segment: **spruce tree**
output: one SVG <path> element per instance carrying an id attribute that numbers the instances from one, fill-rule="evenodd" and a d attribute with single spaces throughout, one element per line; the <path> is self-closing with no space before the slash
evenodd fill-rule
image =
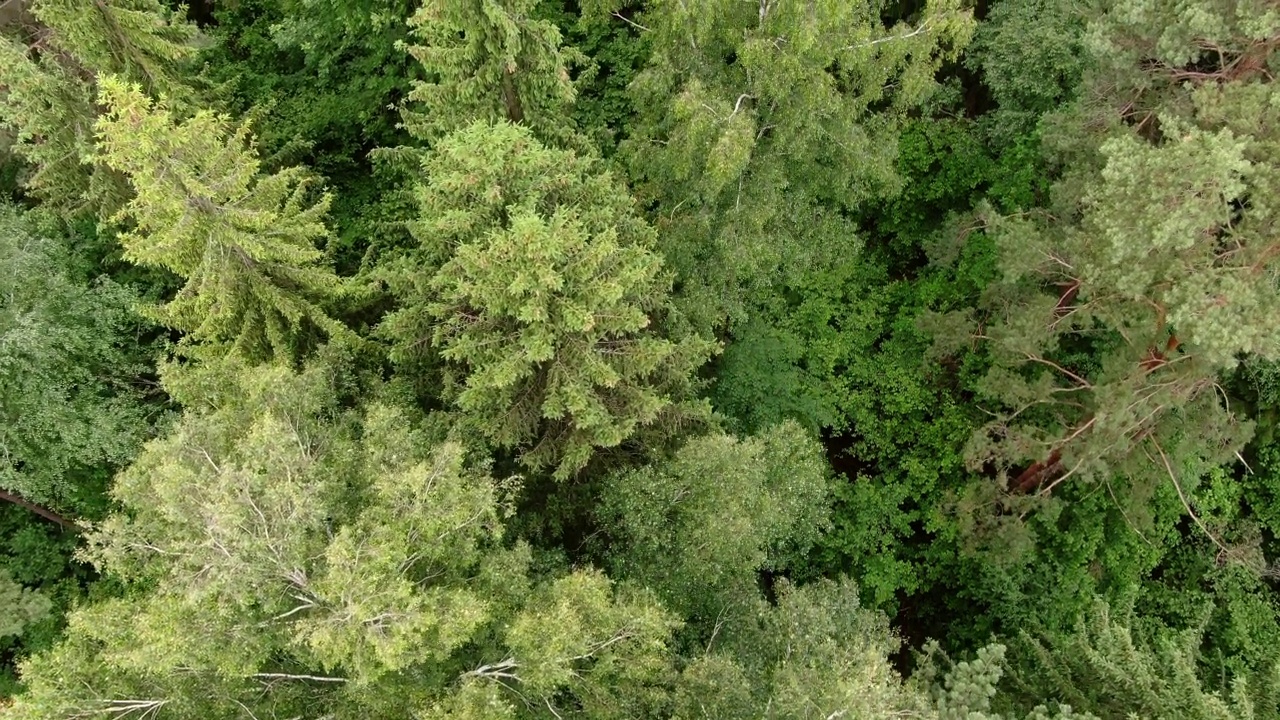
<path id="1" fill-rule="evenodd" d="M 529 126 L 540 140 L 566 142 L 572 137 L 571 108 L 576 94 L 566 67 L 579 56 L 561 46 L 560 30 L 549 20 L 536 18 L 534 0 L 428 0 L 409 20 L 413 41 L 407 49 L 426 71 L 427 80 L 417 81 L 407 99 L 414 104 L 405 114 L 405 126 L 416 138 L 433 142 L 476 121 L 492 123 L 502 120 Z"/>
<path id="2" fill-rule="evenodd" d="M 189 343 L 227 344 L 252 357 L 294 354 L 316 329 L 330 335 L 342 333 L 341 325 L 328 317 L 318 302 L 339 292 L 340 280 L 320 263 L 322 255 L 314 243 L 328 235 L 323 219 L 331 200 L 326 193 L 315 198 L 305 171 L 294 167 L 267 174 L 262 172 L 247 125 L 232 126 L 227 117 L 204 110 L 185 120 L 177 119 L 169 103 L 150 101 L 137 85 L 105 77 L 100 100 L 107 112 L 97 123 L 99 161 L 128 178 L 135 194 L 114 219 L 129 228 L 119 236 L 126 258 L 134 263 L 169 270 L 183 277 L 186 283 L 172 301 L 148 311 L 156 320 L 186 332 Z"/>
<path id="3" fill-rule="evenodd" d="M 175 102 L 192 97 L 183 73 L 195 54 L 196 30 L 158 0 L 33 0 L 28 9 L 39 24 L 35 37 L 0 39 L 0 125 L 14 132 L 14 151 L 31 166 L 31 175 L 25 179 L 26 189 L 54 209 L 72 215 L 86 211 L 109 215 L 127 199 L 128 190 L 117 176 L 93 162 L 93 123 L 96 116 L 96 77 L 110 74 L 141 84 L 151 95 L 165 95 Z"/>
<path id="4" fill-rule="evenodd" d="M 654 230 L 636 213 L 630 195 L 595 161 L 542 146 L 528 129 L 504 122 L 497 125 L 476 124 L 441 141 L 423 164 L 425 180 L 418 192 L 421 218 L 410 227 L 421 246 L 385 264 L 383 274 L 399 304 L 380 331 L 394 342 L 392 357 L 403 364 L 434 350 L 445 363 L 445 394 L 496 447 L 518 450 L 524 462 L 534 469 L 551 468 L 565 478 L 585 466 L 595 449 L 616 447 L 642 429 L 702 411 L 688 402 L 692 373 L 712 352 L 709 343 L 682 331 L 671 320 L 667 301 L 671 280 L 655 250 Z"/>
<path id="5" fill-rule="evenodd" d="M 866 201 L 896 194 L 901 184 L 894 170 L 898 130 L 907 114 L 921 108 L 937 86 L 933 74 L 964 47 L 972 31 L 973 19 L 953 0 L 929 1 L 912 21 L 884 27 L 881 3 L 824 1 L 802 4 L 729 0 L 693 3 L 665 0 L 649 4 L 636 21 L 653 51 L 648 64 L 630 87 L 637 119 L 620 151 L 627 160 L 642 204 L 656 204 L 654 215 L 667 257 L 681 277 L 689 307 L 698 311 L 705 323 L 718 322 L 725 313 L 742 316 L 746 293 L 772 287 L 811 265 L 857 251 L 858 228 L 850 219 Z"/>

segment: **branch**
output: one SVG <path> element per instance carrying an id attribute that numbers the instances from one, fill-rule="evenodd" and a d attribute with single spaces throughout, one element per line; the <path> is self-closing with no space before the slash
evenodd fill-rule
<path id="1" fill-rule="evenodd" d="M 929 23 L 927 21 L 911 32 L 903 35 L 895 35 L 846 47 L 845 50 L 855 50 L 873 46 L 887 42 L 899 40 L 905 40 L 925 32 L 929 29 Z"/>
<path id="2" fill-rule="evenodd" d="M 259 679 L 290 680 L 298 680 L 335 683 L 343 683 L 348 682 L 347 678 L 298 674 L 278 673 L 256 673 L 251 676 Z"/>
<path id="3" fill-rule="evenodd" d="M 75 529 L 75 522 L 48 509 L 27 500 L 16 493 L 0 489 L 0 500 L 4 500 L 30 510 L 38 515 L 59 525 L 64 529 Z"/>
<path id="4" fill-rule="evenodd" d="M 650 28 L 635 22 L 627 18 L 616 11 L 615 11 L 610 14 L 616 18 L 641 31 L 650 31 Z"/>
<path id="5" fill-rule="evenodd" d="M 1176 490 L 1181 501 L 1189 515 L 1210 540 L 1219 548 L 1224 555 L 1229 555 L 1230 551 L 1205 525 L 1193 510 L 1176 477 L 1166 454 L 1159 442 L 1152 440 L 1163 462 L 1165 468 Z"/>

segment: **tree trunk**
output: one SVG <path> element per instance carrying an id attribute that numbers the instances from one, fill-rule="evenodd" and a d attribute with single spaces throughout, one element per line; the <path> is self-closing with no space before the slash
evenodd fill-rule
<path id="1" fill-rule="evenodd" d="M 519 124 L 523 122 L 524 116 L 522 105 L 513 80 L 514 70 L 509 67 L 503 70 L 501 88 L 503 101 L 508 119 L 513 123 Z"/>
<path id="2" fill-rule="evenodd" d="M 0 500 L 7 501 L 20 506 L 48 520 L 57 524 L 65 529 L 75 529 L 75 522 L 39 505 L 32 503 L 19 495 L 18 494 L 0 489 Z"/>

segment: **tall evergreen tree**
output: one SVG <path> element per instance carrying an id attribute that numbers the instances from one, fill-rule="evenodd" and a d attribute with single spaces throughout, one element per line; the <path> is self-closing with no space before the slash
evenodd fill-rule
<path id="1" fill-rule="evenodd" d="M 331 199 L 326 194 L 314 199 L 305 171 L 295 167 L 268 174 L 261 172 L 247 124 L 233 128 L 227 118 L 204 110 L 181 122 L 167 103 L 150 101 L 137 86 L 112 78 L 103 79 L 101 101 L 108 111 L 97 123 L 100 162 L 127 177 L 136 194 L 115 218 L 130 225 L 120 237 L 128 261 L 164 269 L 180 274 L 187 282 L 172 301 L 150 311 L 157 320 L 186 332 L 190 342 L 228 344 L 252 357 L 294 354 L 309 331 L 340 334 L 343 328 L 316 303 L 339 292 L 339 278 L 319 264 L 322 254 L 313 244 L 328 234 L 323 220 Z"/>
<path id="2" fill-rule="evenodd" d="M 636 213 L 630 196 L 596 161 L 541 146 L 528 129 L 504 122 L 497 125 L 476 124 L 441 141 L 423 164 L 425 179 L 418 192 L 421 218 L 410 227 L 421 246 L 387 263 L 382 271 L 401 307 L 386 319 L 382 332 L 394 342 L 393 357 L 403 363 L 434 349 L 446 364 L 446 394 L 497 447 L 516 449 L 532 468 L 552 468 L 563 478 L 584 467 L 595 448 L 616 447 L 642 428 L 700 411 L 689 402 L 692 371 L 710 355 L 711 345 L 670 322 L 667 298 L 671 281 L 655 251 L 654 230 Z"/>
<path id="3" fill-rule="evenodd" d="M 650 4 L 636 22 L 653 48 L 649 65 L 631 85 L 637 121 L 624 147 L 642 203 L 653 203 L 664 250 L 681 277 L 690 304 L 710 323 L 726 312 L 743 313 L 743 292 L 769 286 L 821 259 L 841 257 L 856 248 L 857 227 L 850 217 L 867 200 L 893 194 L 900 186 L 894 171 L 897 132 L 906 114 L 921 107 L 937 86 L 933 75 L 944 61 L 955 58 L 972 33 L 973 20 L 954 0 L 929 1 L 913 20 L 886 29 L 881 19 L 887 2 L 819 2 L 800 4 L 730 0 L 694 3 L 666 0 Z"/>
<path id="4" fill-rule="evenodd" d="M 1218 379 L 1247 355 L 1274 359 L 1280 351 L 1273 320 L 1280 311 L 1280 254 L 1274 209 L 1264 199 L 1280 180 L 1273 88 L 1264 65 L 1273 58 L 1278 26 L 1273 14 L 1247 4 L 1204 2 L 1195 14 L 1151 7 L 1151 16 L 1116 7 L 1093 18 L 1088 29 L 1091 68 L 1079 101 L 1051 121 L 1045 147 L 1064 170 L 1048 211 L 988 220 L 1001 254 L 1005 280 L 991 287 L 979 322 L 996 363 L 981 390 L 1003 412 L 970 443 L 973 467 L 992 461 L 1014 491 L 1047 493 L 1070 477 L 1117 478 L 1141 500 L 1156 482 L 1170 479 L 1185 504 L 1206 468 L 1230 459 L 1248 434 Z"/>
<path id="5" fill-rule="evenodd" d="M 86 210 L 109 214 L 125 200 L 128 192 L 119 179 L 93 162 L 93 123 L 95 116 L 95 78 L 99 75 L 115 75 L 141 84 L 153 95 L 164 95 L 175 101 L 191 97 L 184 80 L 183 68 L 194 57 L 196 30 L 158 0 L 33 0 L 28 9 L 40 25 L 33 37 L 0 40 L 0 125 L 14 132 L 16 153 L 32 166 L 32 174 L 24 181 L 31 193 L 60 211 L 75 213 Z"/>
<path id="6" fill-rule="evenodd" d="M 567 141 L 572 135 L 572 104 L 576 95 L 566 67 L 579 56 L 561 46 L 560 30 L 550 21 L 535 17 L 535 0 L 428 0 L 409 21 L 414 41 L 407 49 L 426 71 L 429 79 L 416 82 L 407 99 L 415 105 L 405 115 L 405 124 L 414 137 L 433 142 L 476 121 L 492 123 L 502 120 L 527 125 L 544 141 Z"/>

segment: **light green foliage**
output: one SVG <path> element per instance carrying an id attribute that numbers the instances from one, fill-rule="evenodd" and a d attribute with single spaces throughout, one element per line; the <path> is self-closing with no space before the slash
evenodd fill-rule
<path id="1" fill-rule="evenodd" d="M 554 467 L 558 477 L 567 477 L 586 465 L 595 448 L 615 448 L 642 428 L 699 410 L 687 403 L 692 372 L 710 354 L 710 344 L 692 335 L 671 335 L 680 328 L 665 326 L 670 279 L 654 249 L 654 232 L 634 211 L 632 199 L 597 162 L 541 146 L 527 129 L 505 123 L 493 126 L 477 124 L 442 141 L 422 165 L 425 181 L 419 189 L 420 220 L 410 227 L 421 248 L 389 263 L 385 275 L 401 307 L 385 321 L 383 332 L 395 342 L 393 358 L 406 362 L 434 346 L 446 364 L 446 396 L 470 417 L 475 428 L 499 447 L 518 449 L 532 468 Z"/>
<path id="2" fill-rule="evenodd" d="M 668 605 L 699 625 L 697 629 L 708 636 L 717 622 L 736 622 L 758 602 L 757 571 L 782 570 L 808 550 L 826 523 L 827 482 L 821 451 L 797 424 L 790 422 L 742 441 L 719 434 L 692 439 L 669 460 L 617 475 L 605 483 L 601 505 L 602 525 L 610 535 L 611 565 L 616 575 L 655 589 Z"/>
<path id="3" fill-rule="evenodd" d="M 43 237 L 14 208 L 0 205 L 0 352 L 0 488 L 16 492 L 30 500 L 74 514 L 87 509 L 100 485 L 99 471 L 129 459 L 146 429 L 138 396 L 129 385 L 142 368 L 127 346 L 140 324 L 129 308 L 135 298 L 130 291 L 104 278 L 87 283 L 78 277 L 67 242 Z"/>
<path id="4" fill-rule="evenodd" d="M 80 713 L 154 709 L 174 718 L 204 718 L 244 712 L 257 716 L 293 716 L 303 712 L 385 718 L 449 712 L 480 714 L 483 707 L 552 709 L 562 703 L 590 709 L 591 717 L 623 717 L 669 672 L 666 640 L 676 623 L 643 592 L 614 590 L 608 579 L 588 569 L 552 577 L 531 576 L 527 546 L 502 542 L 500 487 L 451 440 L 422 428 L 410 413 L 387 406 L 344 412 L 337 405 L 343 366 L 327 358 L 298 374 L 271 364 L 251 367 L 232 356 L 165 370 L 166 386 L 188 409 L 171 434 L 150 444 L 113 490 L 125 510 L 96 527 L 88 554 L 101 570 L 136 584 L 136 592 L 74 612 L 66 641 L 22 666 L 29 689 L 5 715 L 32 720 Z"/>
<path id="5" fill-rule="evenodd" d="M 27 626 L 48 614 L 52 605 L 49 599 L 36 592 L 13 581 L 7 570 L 0 569 L 0 634 L 0 638 L 21 635 Z"/>
<path id="6" fill-rule="evenodd" d="M 1070 705 L 1054 702 L 1049 705 L 1037 704 L 1025 716 L 1017 713 L 1005 714 L 992 711 L 993 701 L 1004 699 L 998 696 L 998 684 L 1006 672 L 1006 647 L 997 643 L 979 648 L 973 660 L 954 662 L 943 653 L 936 642 L 929 642 L 920 660 L 922 666 L 912 678 L 913 683 L 927 688 L 939 720 L 1001 720 L 1024 717 L 1028 720 L 1099 720 L 1093 714 L 1076 712 Z"/>
<path id="7" fill-rule="evenodd" d="M 886 658 L 898 645 L 883 616 L 859 607 L 856 589 L 850 583 L 825 582 L 796 588 L 784 581 L 779 586 L 776 606 L 759 603 L 756 618 L 728 620 L 708 645 L 707 653 L 685 668 L 676 689 L 674 717 L 683 720 L 753 718 L 764 720 L 799 720 L 803 718 L 840 718 L 933 717 L 925 697 L 904 687 Z"/>
<path id="8" fill-rule="evenodd" d="M 427 73 L 428 80 L 416 82 L 407 100 L 418 105 L 405 113 L 405 125 L 415 137 L 433 142 L 476 121 L 492 123 L 504 120 L 529 126 L 541 140 L 566 142 L 572 136 L 571 113 L 575 94 L 566 65 L 577 59 L 577 55 L 561 47 L 561 35 L 554 23 L 533 17 L 534 0 L 429 0 L 409 19 L 413 37 L 408 49 Z"/>
<path id="9" fill-rule="evenodd" d="M 664 246 L 704 322 L 715 322 L 724 311 L 740 316 L 743 289 L 765 288 L 822 258 L 840 257 L 856 249 L 856 227 L 844 216 L 868 200 L 896 193 L 901 184 L 893 170 L 897 128 L 907 113 L 921 105 L 935 89 L 934 72 L 965 45 L 974 26 L 967 12 L 948 0 L 928 3 L 914 22 L 883 27 L 880 2 L 748 3 L 729 0 L 691 4 L 672 0 L 652 3 L 640 18 L 653 51 L 648 66 L 631 85 L 638 119 L 624 148 L 642 201 L 655 204 Z"/>
<path id="10" fill-rule="evenodd" d="M 253 357 L 296 352 L 299 335 L 314 328 L 331 335 L 343 332 L 341 326 L 329 318 L 316 302 L 339 291 L 339 279 L 317 263 L 322 254 L 313 244 L 328 234 L 322 219 L 330 203 L 327 195 L 312 199 L 304 170 L 292 167 L 269 175 L 261 172 L 247 126 L 231 127 L 227 118 L 205 111 L 179 122 L 168 104 L 150 102 L 137 87 L 109 77 L 103 80 L 101 101 L 109 110 L 97 123 L 100 161 L 128 178 L 136 193 L 115 219 L 130 228 L 119 237 L 127 259 L 138 264 L 163 268 L 183 276 L 187 282 L 172 301 L 149 312 L 157 320 L 186 332 L 191 342 L 229 345 Z"/>
<path id="11" fill-rule="evenodd" d="M 1185 720 L 1251 720 L 1275 716 L 1280 709 L 1280 666 L 1274 663 L 1250 678 L 1240 677 L 1221 693 L 1207 692 L 1197 674 L 1196 660 L 1201 637 L 1197 629 L 1176 633 L 1157 626 L 1147 633 L 1139 629 L 1131 612 L 1114 617 L 1110 607 L 1098 602 L 1071 632 L 1038 639 L 1024 633 L 1018 644 L 1019 655 L 1012 664 L 1013 684 L 1025 698 L 1049 697 L 1105 718 L 1125 718 Z"/>
<path id="12" fill-rule="evenodd" d="M 74 214 L 87 209 L 108 215 L 126 199 L 127 191 L 117 179 L 93 164 L 94 79 L 98 74 L 116 75 L 141 84 L 152 94 L 163 94 L 173 99 L 189 99 L 191 94 L 182 77 L 183 66 L 194 56 L 195 27 L 180 20 L 158 0 L 35 0 L 28 9 L 42 26 L 40 39 L 30 47 L 14 39 L 0 38 L 0 124 L 15 133 L 14 151 L 33 168 L 24 183 L 31 192 L 60 211 Z"/>

